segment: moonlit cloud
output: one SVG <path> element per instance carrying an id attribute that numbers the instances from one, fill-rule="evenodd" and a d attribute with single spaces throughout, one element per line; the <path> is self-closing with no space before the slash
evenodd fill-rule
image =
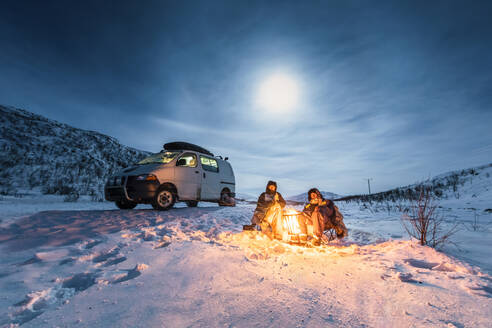
<path id="1" fill-rule="evenodd" d="M 132 1 L 110 2 L 91 1 L 80 3 L 23 1 L 0 4 L 0 103 L 24 108 L 78 127 L 102 132 L 118 138 L 122 143 L 141 149 L 158 152 L 166 141 L 179 140 L 197 143 L 217 154 L 229 157 L 236 174 L 238 191 L 252 193 L 262 191 L 267 180 L 276 179 L 284 195 L 299 193 L 312 186 L 342 194 L 366 192 L 365 178 L 373 178 L 372 185 L 376 191 L 414 182 L 442 172 L 492 162 L 492 62 L 489 55 L 492 49 L 492 24 L 489 18 L 490 2 L 447 1 L 443 2 L 383 1 L 368 3 L 357 1 L 329 2 L 178 2 L 148 1 L 144 4 Z M 277 111 L 268 113 L 257 104 L 259 87 L 273 72 L 285 72 L 297 82 L 300 90 L 296 106 L 287 112 Z"/>

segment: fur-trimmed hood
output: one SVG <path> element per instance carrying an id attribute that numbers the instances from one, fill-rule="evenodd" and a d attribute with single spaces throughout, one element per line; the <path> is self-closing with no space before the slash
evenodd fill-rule
<path id="1" fill-rule="evenodd" d="M 271 181 L 268 181 L 266 188 L 266 193 L 271 194 L 272 192 L 267 188 L 271 185 L 274 185 L 275 187 L 275 192 L 277 192 L 277 183 L 275 181 L 269 180 Z"/>
<path id="2" fill-rule="evenodd" d="M 320 191 L 316 188 L 311 188 L 308 192 L 308 200 L 310 203 L 311 199 L 311 193 L 315 193 L 317 194 L 319 198 L 324 200 L 324 198 Z"/>

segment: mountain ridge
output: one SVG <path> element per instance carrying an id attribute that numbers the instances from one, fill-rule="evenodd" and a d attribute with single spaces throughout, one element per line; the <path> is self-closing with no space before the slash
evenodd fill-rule
<path id="1" fill-rule="evenodd" d="M 297 202 L 306 203 L 308 199 L 307 192 L 299 194 L 290 196 L 285 199 L 287 200 Z M 322 191 L 320 191 L 323 196 L 325 199 L 329 199 L 331 200 L 343 197 L 343 196 L 337 194 L 332 192 Z"/>
<path id="2" fill-rule="evenodd" d="M 80 195 L 90 195 L 95 200 L 103 200 L 103 187 L 107 178 L 115 172 L 149 155 L 150 152 L 140 150 L 120 144 L 116 138 L 105 135 L 99 132 L 80 129 L 19 108 L 0 105 L 0 151 L 4 154 L 0 159 L 0 193 L 7 194 L 14 194 L 21 190 L 29 190 L 40 188 L 42 193 L 49 194 L 71 194 L 76 198 Z"/>

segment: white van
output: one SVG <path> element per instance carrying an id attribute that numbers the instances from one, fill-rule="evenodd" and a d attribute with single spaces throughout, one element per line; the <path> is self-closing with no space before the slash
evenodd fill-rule
<path id="1" fill-rule="evenodd" d="M 235 177 L 231 166 L 227 160 L 219 156 L 215 156 L 207 150 L 199 146 L 183 142 L 172 142 L 164 145 L 164 150 L 148 157 L 131 167 L 125 169 L 110 177 L 105 186 L 105 199 L 113 202 L 121 209 L 131 209 L 140 203 L 150 203 L 155 209 L 162 210 L 170 209 L 178 201 L 183 201 L 190 207 L 195 207 L 199 201 L 216 202 L 221 206 L 234 206 L 235 188 Z"/>

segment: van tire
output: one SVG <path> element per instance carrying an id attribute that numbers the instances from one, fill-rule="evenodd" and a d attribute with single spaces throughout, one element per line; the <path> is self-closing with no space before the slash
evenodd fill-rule
<path id="1" fill-rule="evenodd" d="M 159 210 L 168 210 L 174 206 L 177 197 L 174 189 L 167 185 L 162 185 L 157 191 L 152 202 L 152 205 L 154 209 Z"/>
<path id="2" fill-rule="evenodd" d="M 188 207 L 197 207 L 198 203 L 198 201 L 187 201 L 185 202 Z"/>
<path id="3" fill-rule="evenodd" d="M 124 200 L 118 200 L 120 201 L 115 201 L 116 206 L 120 209 L 132 209 L 136 207 L 137 205 L 138 204 L 130 201 Z"/>
<path id="4" fill-rule="evenodd" d="M 226 206 L 235 207 L 236 203 L 235 204 L 235 199 L 233 198 L 228 190 L 223 190 L 221 193 L 220 199 L 218 203 L 220 207 L 221 206 Z"/>

